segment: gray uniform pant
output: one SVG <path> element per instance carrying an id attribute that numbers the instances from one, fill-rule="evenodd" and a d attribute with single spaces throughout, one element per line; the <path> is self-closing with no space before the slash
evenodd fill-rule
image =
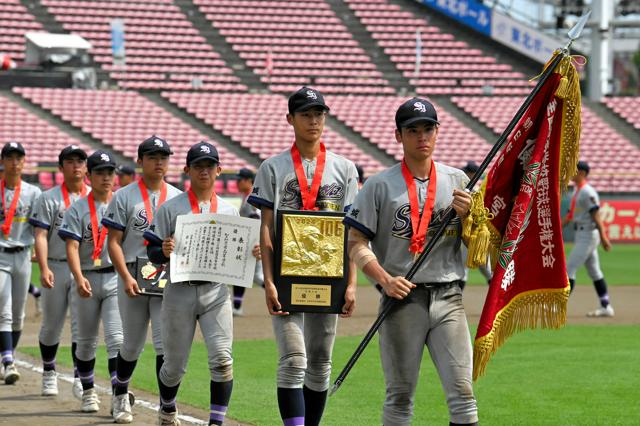
<path id="1" fill-rule="evenodd" d="M 126 294 L 123 280 L 118 276 L 118 303 L 120 315 L 122 320 L 123 336 L 123 343 L 120 349 L 120 354 L 123 359 L 127 361 L 133 361 L 138 359 L 144 348 L 146 340 L 149 323 L 151 320 L 152 330 L 152 339 L 155 351 L 157 355 L 163 355 L 163 350 L 161 332 L 161 319 L 162 297 L 138 295 L 137 297 L 131 297 Z M 128 265 L 130 273 L 135 277 L 135 265 L 130 266 Z"/>
<path id="2" fill-rule="evenodd" d="M 59 261 L 49 259 L 48 265 L 54 276 L 54 287 L 50 289 L 42 287 L 42 308 L 43 314 L 42 323 L 39 335 L 39 341 L 45 345 L 52 346 L 59 343 L 68 308 L 71 312 L 71 342 L 77 342 L 78 334 L 76 304 L 75 300 L 78 296 L 75 283 L 66 261 Z"/>
<path id="3" fill-rule="evenodd" d="M 424 348 L 426 344 L 439 376 L 446 396 L 451 422 L 464 424 L 478 421 L 476 401 L 472 390 L 472 351 L 471 340 L 462 301 L 462 292 L 458 284 L 450 284 L 430 289 L 420 285 L 412 290 L 407 299 L 396 306 L 382 324 L 379 338 L 382 365 L 386 384 L 386 399 L 384 403 L 382 421 L 385 426 L 410 425 L 413 413 L 414 397 Z"/>
<path id="4" fill-rule="evenodd" d="M 122 326 L 117 301 L 117 278 L 115 273 L 99 273 L 91 271 L 83 271 L 85 278 L 90 282 L 93 295 L 89 298 L 77 296 L 78 334 L 77 358 L 83 361 L 88 361 L 95 358 L 100 320 L 102 320 L 105 343 L 109 358 L 115 358 L 122 343 Z"/>
<path id="5" fill-rule="evenodd" d="M 601 280 L 604 276 L 600 268 L 598 249 L 600 242 L 600 237 L 598 229 L 592 230 L 576 230 L 575 235 L 575 244 L 567 262 L 567 272 L 570 279 L 575 280 L 577 271 L 580 266 L 584 264 L 592 281 L 596 281 Z"/>
<path id="6" fill-rule="evenodd" d="M 170 387 L 178 385 L 185 373 L 197 323 L 199 323 L 208 352 L 208 363 L 212 381 L 225 382 L 233 379 L 232 354 L 233 326 L 232 307 L 227 286 L 223 284 L 211 283 L 196 285 L 190 285 L 186 283 L 172 283 L 165 286 L 162 308 L 162 338 L 164 349 L 164 362 L 159 376 L 163 384 Z"/>
<path id="7" fill-rule="evenodd" d="M 272 321 L 279 352 L 279 358 L 277 374 L 277 387 L 282 388 L 300 388 L 304 385 L 313 391 L 320 392 L 327 390 L 329 386 L 332 363 L 332 352 L 335 338 L 338 314 L 292 313 L 286 316 L 273 316 Z"/>
<path id="8" fill-rule="evenodd" d="M 31 275 L 30 251 L 28 248 L 20 252 L 10 253 L 0 252 L 0 332 L 22 331 L 25 314 L 25 307 Z"/>

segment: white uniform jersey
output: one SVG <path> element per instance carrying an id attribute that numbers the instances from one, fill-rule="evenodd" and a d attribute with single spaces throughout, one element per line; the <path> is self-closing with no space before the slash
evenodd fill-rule
<path id="1" fill-rule="evenodd" d="M 599 208 L 599 196 L 594 187 L 587 183 L 582 188 L 579 192 L 576 200 L 573 218 L 573 220 L 576 226 L 590 227 L 595 230 L 595 224 L 591 215 L 591 212 Z"/>
<path id="2" fill-rule="evenodd" d="M 124 254 L 126 263 L 135 262 L 137 257 L 146 257 L 146 248 L 144 244 L 143 234 L 150 225 L 148 220 L 144 203 L 140 189 L 139 184 L 136 182 L 122 188 L 115 193 L 113 198 L 107 209 L 105 216 L 102 220 L 102 224 L 110 228 L 113 228 L 123 232 L 122 247 Z M 154 215 L 157 209 L 157 206 L 160 195 L 160 191 L 153 192 L 148 191 L 151 208 Z M 171 185 L 167 184 L 167 192 L 166 201 L 170 200 L 181 193 L 180 190 Z"/>
<path id="3" fill-rule="evenodd" d="M 361 232 L 370 239 L 372 249 L 382 267 L 393 276 L 403 276 L 408 272 L 414 261 L 414 255 L 409 251 L 410 241 L 413 234 L 407 186 L 402 174 L 401 164 L 399 163 L 368 179 L 357 196 L 344 222 Z M 460 251 L 461 237 L 461 220 L 456 216 L 412 280 L 416 283 L 441 283 L 464 279 L 464 266 Z M 460 170 L 435 162 L 437 176 L 436 199 L 427 234 L 427 241 L 431 238 L 445 216 L 445 211 L 453 202 L 453 189 L 463 190 L 470 179 Z M 414 179 L 418 195 L 421 215 L 426 200 L 429 180 Z"/>
<path id="4" fill-rule="evenodd" d="M 302 203 L 299 184 L 296 175 L 290 149 L 279 154 L 264 161 L 258 170 L 252 192 L 247 201 L 258 208 L 264 206 L 274 210 L 274 221 L 277 221 L 277 209 L 300 210 Z M 315 206 L 321 210 L 328 211 L 347 211 L 355 198 L 358 191 L 358 175 L 354 164 L 349 160 L 327 150 L 324 171 Z M 316 159 L 312 160 L 302 159 L 302 164 L 309 186 L 311 185 L 316 167 Z"/>
<path id="5" fill-rule="evenodd" d="M 37 187 L 23 181 L 21 182 L 20 197 L 14 215 L 10 232 L 7 238 L 0 234 L 0 247 L 25 247 L 33 245 L 34 241 L 34 235 L 33 228 L 29 223 L 29 218 L 34 209 L 37 198 L 41 195 L 41 190 Z M 5 214 L 10 208 L 15 193 L 15 189 L 9 189 L 5 187 L 4 199 L 4 205 L 0 205 L 0 225 L 3 225 L 5 221 Z"/>
<path id="6" fill-rule="evenodd" d="M 67 258 L 65 241 L 60 238 L 58 234 L 67 207 L 65 206 L 64 199 L 60 184 L 42 193 L 35 203 L 34 209 L 29 219 L 29 223 L 35 227 L 46 229 L 48 232 L 47 236 L 48 244 L 48 259 L 63 260 Z M 74 203 L 80 199 L 82 195 L 69 193 L 69 198 L 70 204 Z"/>
<path id="7" fill-rule="evenodd" d="M 70 238 L 80 242 L 79 253 L 82 271 L 102 269 L 111 266 L 111 262 L 109 256 L 107 246 L 107 237 L 104 241 L 100 258 L 100 266 L 95 266 L 92 257 L 94 249 L 94 244 L 90 214 L 88 201 L 88 197 L 84 197 L 71 205 L 69 209 L 65 212 L 62 223 L 58 232 L 60 237 L 64 239 Z M 100 224 L 103 217 L 106 211 L 108 204 L 95 201 L 97 223 Z M 99 231 L 104 227 L 99 225 Z"/>

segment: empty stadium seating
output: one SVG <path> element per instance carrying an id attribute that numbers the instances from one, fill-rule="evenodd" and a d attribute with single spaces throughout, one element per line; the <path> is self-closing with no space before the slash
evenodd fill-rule
<path id="1" fill-rule="evenodd" d="M 43 30 L 42 27 L 20 2 L 19 0 L 3 0 L 0 4 L 0 28 L 2 29 L 0 34 L 0 54 L 4 53 L 9 55 L 17 62 L 23 61 L 25 56 L 25 33 L 30 32 L 39 32 Z"/>
<path id="2" fill-rule="evenodd" d="M 514 72 L 510 65 L 498 63 L 494 57 L 488 56 L 479 49 L 472 49 L 464 42 L 456 40 L 454 35 L 441 32 L 438 27 L 428 25 L 427 21 L 415 17 L 413 13 L 385 0 L 345 0 L 355 14 L 404 75 L 417 89 L 418 93 L 425 96 L 442 95 L 481 95 L 489 91 L 496 95 L 517 95 L 528 94 L 530 84 L 520 72 Z M 422 45 L 422 56 L 419 74 L 415 75 L 416 41 L 416 33 L 419 29 Z"/>
<path id="3" fill-rule="evenodd" d="M 638 174 L 638 164 L 640 164 L 640 149 L 631 143 L 610 126 L 587 107 L 582 105 L 582 131 L 580 145 L 580 155 L 582 159 L 588 161 L 592 169 L 590 177 L 600 191 L 623 192 L 640 192 L 640 182 Z M 452 97 L 453 102 L 498 134 L 503 131 L 523 101 L 521 97 Z"/>
<path id="4" fill-rule="evenodd" d="M 617 114 L 624 119 L 636 129 L 640 131 L 640 114 L 637 112 L 640 111 L 640 97 L 613 97 L 604 99 L 604 104 Z"/>
<path id="5" fill-rule="evenodd" d="M 206 41 L 178 7 L 168 0 L 147 0 L 143 2 L 125 2 L 114 0 L 92 1 L 70 0 L 43 0 L 42 2 L 66 30 L 81 35 L 94 45 L 90 52 L 96 60 L 125 89 L 155 89 L 176 90 L 193 89 L 192 80 L 197 79 L 201 90 L 241 91 L 248 89 L 239 80 L 218 53 Z M 126 65 L 115 65 L 112 58 L 110 20 L 121 17 L 125 23 Z"/>
<path id="6" fill-rule="evenodd" d="M 293 132 L 291 126 L 286 122 L 287 100 L 283 96 L 271 94 L 244 94 L 165 92 L 163 96 L 183 109 L 196 116 L 260 157 L 265 159 L 290 147 L 293 141 Z M 327 147 L 337 153 L 344 156 L 361 165 L 369 172 L 377 171 L 382 167 L 380 163 L 365 153 L 357 146 L 344 138 L 329 128 L 325 128 L 323 139 Z"/>
<path id="7" fill-rule="evenodd" d="M 261 79 L 272 91 L 288 93 L 307 83 L 326 93 L 351 93 L 364 94 L 395 93 L 369 57 L 325 1 L 316 1 L 311 8 L 308 2 L 300 1 L 216 0 L 193 0 L 198 7 Z M 268 51 L 271 51 L 272 71 L 270 76 L 266 66 Z"/>
<path id="8" fill-rule="evenodd" d="M 13 91 L 45 108 L 109 146 L 113 149 L 122 153 L 133 160 L 137 157 L 137 146 L 144 139 L 154 134 L 161 136 L 169 142 L 175 154 L 172 158 L 168 179 L 175 182 L 179 179 L 188 148 L 195 143 L 208 138 L 135 91 L 90 91 L 67 89 L 18 88 Z M 247 163 L 230 153 L 218 142 L 212 141 L 219 151 L 223 168 L 234 171 L 242 167 L 248 167 Z"/>

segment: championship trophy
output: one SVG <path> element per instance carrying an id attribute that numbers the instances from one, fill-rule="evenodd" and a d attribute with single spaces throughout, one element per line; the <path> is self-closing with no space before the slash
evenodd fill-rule
<path id="1" fill-rule="evenodd" d="M 348 279 L 347 234 L 342 221 L 345 213 L 318 211 L 279 210 L 277 214 L 276 245 L 274 244 L 275 258 L 274 279 L 278 292 L 278 297 L 284 311 L 290 312 L 341 313 Z"/>

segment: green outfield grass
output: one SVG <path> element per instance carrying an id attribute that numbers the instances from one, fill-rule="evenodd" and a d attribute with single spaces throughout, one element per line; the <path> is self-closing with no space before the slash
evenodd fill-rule
<path id="1" fill-rule="evenodd" d="M 475 384 L 481 423 L 487 425 L 623 425 L 636 423 L 640 417 L 640 405 L 636 402 L 640 383 L 640 365 L 638 355 L 639 328 L 634 326 L 608 326 L 569 326 L 559 330 L 527 331 L 512 337 L 490 362 L 486 375 Z M 280 425 L 275 392 L 276 347 L 272 340 L 234 342 L 234 390 L 228 415 L 239 420 L 258 425 Z M 329 399 L 323 424 L 329 425 L 379 425 L 384 388 L 378 353 L 377 343 L 373 342 L 336 395 Z M 416 397 L 414 425 L 447 424 L 448 418 L 444 396 L 430 359 L 426 354 Z M 209 378 L 204 345 L 200 343 L 194 345 L 188 370 L 177 401 L 207 409 L 209 402 Z M 156 392 L 153 349 L 147 346 L 132 381 L 134 387 Z M 338 373 L 361 339 L 357 337 L 337 338 L 334 354 L 334 377 Z M 104 348 L 100 348 L 96 374 L 106 379 L 107 374 Z M 60 350 L 59 363 L 69 365 L 69 350 Z M 37 348 L 21 348 L 25 352 L 38 357 Z"/>

